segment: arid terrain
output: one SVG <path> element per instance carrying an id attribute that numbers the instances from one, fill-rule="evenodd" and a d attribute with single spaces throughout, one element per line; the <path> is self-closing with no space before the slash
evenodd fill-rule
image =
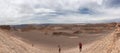
<path id="1" fill-rule="evenodd" d="M 36 25 L 38 24 L 22 25 L 8 25 L 0 26 L 0 53 L 59 53 L 58 50 L 58 45 L 62 46 L 61 47 L 61 53 L 120 53 L 120 35 L 119 25 L 115 23 L 109 23 L 103 24 L 104 23 L 100 24 L 44 24 Z M 83 44 L 83 48 L 81 52 L 79 52 L 79 49 L 78 44 L 81 42 Z"/>

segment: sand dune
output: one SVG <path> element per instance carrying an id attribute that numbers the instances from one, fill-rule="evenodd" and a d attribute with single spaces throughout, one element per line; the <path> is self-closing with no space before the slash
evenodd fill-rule
<path id="1" fill-rule="evenodd" d="M 8 36 L 12 34 L 10 34 L 5 32 L 1 30 L 0 31 L 0 53 L 58 53 L 57 47 L 52 47 L 46 46 L 46 47 L 43 45 L 41 45 L 41 47 L 37 45 L 33 47 L 32 48 L 31 44 L 26 43 L 20 40 L 10 36 Z M 120 39 L 116 39 L 117 37 L 115 30 L 113 33 L 112 33 L 100 40 L 94 41 L 94 42 L 89 44 L 85 44 L 83 47 L 83 49 L 81 53 L 119 53 L 120 51 L 120 45 L 119 47 L 120 41 L 119 43 Z M 69 49 L 69 45 L 67 49 L 66 47 L 67 50 L 63 50 L 62 53 L 79 53 L 79 51 L 78 46 L 77 46 L 70 48 Z"/>
<path id="2" fill-rule="evenodd" d="M 87 36 L 89 35 L 79 36 L 57 36 L 41 35 L 40 36 L 39 31 L 35 31 L 21 32 L 11 32 L 3 30 L 0 29 L 0 53 L 59 53 L 58 51 L 58 47 L 56 47 L 60 44 L 62 47 L 61 46 L 62 50 L 61 53 L 120 53 L 120 30 L 119 30 L 120 28 L 118 28 L 116 29 L 111 32 L 112 31 L 105 33 L 103 33 L 98 35 L 94 35 L 90 36 L 92 35 Z M 83 43 L 83 47 L 82 52 L 79 52 L 78 43 L 81 42 Z"/>
<path id="3" fill-rule="evenodd" d="M 114 30 L 116 31 L 114 31 L 104 38 L 100 40 L 96 41 L 95 42 L 91 44 L 90 48 L 85 49 L 82 53 L 120 53 L 120 44 L 119 46 L 120 42 L 120 37 L 119 39 L 120 35 L 120 31 L 118 27 L 117 29 Z"/>
<path id="4" fill-rule="evenodd" d="M 8 35 L 12 35 L 2 30 L 0 30 L 0 53 L 42 53 L 42 51 L 40 51 L 36 48 L 30 46 L 32 45 L 26 44 L 28 43 L 22 42 L 22 41 Z"/>

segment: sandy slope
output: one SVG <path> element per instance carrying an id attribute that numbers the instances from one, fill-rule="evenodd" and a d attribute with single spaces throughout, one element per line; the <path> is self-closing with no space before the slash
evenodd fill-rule
<path id="1" fill-rule="evenodd" d="M 115 31 L 112 33 L 100 40 L 98 40 L 90 44 L 84 45 L 83 48 L 82 52 L 79 52 L 78 48 L 77 47 L 70 50 L 68 50 L 62 53 L 120 53 L 120 34 L 117 33 L 120 33 L 120 31 Z"/>
<path id="2" fill-rule="evenodd" d="M 1 30 L 0 31 L 0 53 L 42 53 L 42 51 L 37 50 L 39 49 L 34 48 L 27 44 L 13 37 L 9 36 L 10 34 Z"/>
<path id="3" fill-rule="evenodd" d="M 37 31 L 30 31 L 28 32 L 15 32 L 16 34 L 14 35 L 18 35 L 16 36 L 20 37 L 20 39 L 30 44 L 34 44 L 34 47 L 36 47 L 40 49 L 41 50 L 48 51 L 48 53 L 58 53 L 58 49 L 57 45 L 60 44 L 62 47 L 62 53 L 79 53 L 78 43 L 81 42 L 82 42 L 84 46 L 83 45 L 83 50 L 86 48 L 90 47 L 89 44 L 93 42 L 102 38 L 102 37 L 107 35 L 109 33 L 95 34 L 97 35 L 93 34 L 95 35 L 91 34 L 93 35 L 88 34 L 90 35 L 86 35 L 78 37 L 70 37 L 69 39 L 67 35 L 67 37 L 65 36 L 66 37 L 62 36 L 57 36 L 43 35 L 39 33 L 41 32 Z M 12 34 L 14 34 L 13 32 Z"/>
<path id="4" fill-rule="evenodd" d="M 10 33 L 0 30 L 0 53 L 58 53 L 57 49 L 59 49 L 55 47 L 51 48 L 53 47 L 49 47 L 41 45 L 40 45 L 37 47 L 38 46 L 32 47 L 30 43 L 30 46 L 29 44 L 22 41 L 14 37 L 8 35 L 12 35 Z M 82 52 L 79 52 L 78 47 L 79 46 L 76 46 L 71 48 L 67 47 L 69 48 L 65 48 L 69 50 L 62 50 L 62 52 L 60 53 L 120 53 L 120 37 L 119 39 L 120 35 L 120 34 L 117 33 L 120 33 L 119 29 L 118 29 L 114 31 L 103 38 L 99 40 L 97 40 L 89 44 L 84 45 L 83 48 Z M 65 41 L 64 38 L 63 41 Z M 60 40 L 62 40 L 61 38 Z M 72 43 L 71 44 L 72 46 Z"/>
<path id="5" fill-rule="evenodd" d="M 90 45 L 90 47 L 84 50 L 82 53 L 120 53 L 120 37 L 119 39 L 120 35 L 119 32 L 120 34 L 119 27 L 117 30 L 113 31 L 114 32 L 110 34 L 104 38 L 100 40 L 96 41 Z"/>

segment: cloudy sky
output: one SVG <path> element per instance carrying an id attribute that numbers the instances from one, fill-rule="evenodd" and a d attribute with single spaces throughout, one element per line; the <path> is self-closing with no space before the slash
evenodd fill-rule
<path id="1" fill-rule="evenodd" d="M 35 24 L 52 23 L 98 23 L 109 22 L 113 22 L 113 21 L 115 22 L 120 21 L 119 18 L 120 20 L 120 0 L 0 0 L 0 25 L 13 24 Z"/>

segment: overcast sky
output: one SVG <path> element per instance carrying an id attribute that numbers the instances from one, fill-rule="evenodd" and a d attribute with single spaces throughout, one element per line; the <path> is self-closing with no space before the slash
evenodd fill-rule
<path id="1" fill-rule="evenodd" d="M 108 22 L 119 21 L 120 17 L 120 0 L 0 0 L 0 25 L 9 24 L 35 24 L 52 23 L 97 23 Z"/>

